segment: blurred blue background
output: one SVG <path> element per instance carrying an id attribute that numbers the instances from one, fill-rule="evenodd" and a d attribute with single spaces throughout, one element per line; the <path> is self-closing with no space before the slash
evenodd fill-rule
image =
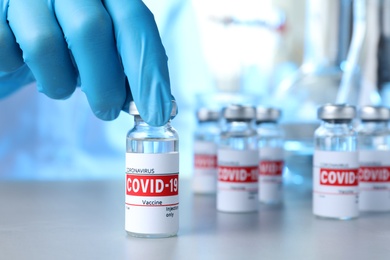
<path id="1" fill-rule="evenodd" d="M 286 85 L 298 73 L 315 73 L 315 62 L 308 66 L 308 50 L 313 51 L 307 44 L 314 38 L 315 54 L 321 53 L 328 61 L 327 66 L 333 66 L 331 57 L 342 52 L 336 47 L 350 43 L 352 38 L 353 10 L 352 0 L 319 1 L 315 0 L 243 0 L 239 1 L 205 0 L 172 0 L 160 1 L 144 0 L 154 14 L 168 56 L 172 91 L 178 102 L 179 112 L 172 124 L 180 134 L 180 177 L 190 178 L 192 174 L 192 151 L 193 133 L 196 128 L 195 110 L 201 106 L 222 106 L 233 101 L 280 107 L 289 112 L 281 121 L 291 133 L 300 133 L 301 137 L 292 135 L 286 146 L 295 163 L 304 165 L 307 171 L 311 172 L 310 141 L 317 122 L 311 116 L 317 103 L 302 102 L 294 97 L 295 90 L 286 92 Z M 100 121 L 91 112 L 84 94 L 78 89 L 68 100 L 56 101 L 38 93 L 34 84 L 30 84 L 11 96 L 0 101 L 0 179 L 26 180 L 122 179 L 124 173 L 126 134 L 132 127 L 133 118 L 123 111 L 118 119 L 111 122 Z M 336 91 L 327 86 L 308 88 L 302 93 L 314 96 L 323 93 L 338 93 L 340 77 L 335 85 Z M 302 107 L 307 104 L 307 116 L 297 123 L 307 123 L 306 127 L 295 130 L 297 114 L 287 108 L 297 106 Z M 333 34 L 332 28 L 341 29 L 341 25 L 350 22 L 348 38 L 344 39 L 347 43 L 339 41 L 341 34 Z M 297 165 L 291 165 L 290 169 L 286 169 L 286 175 L 292 183 L 302 183 L 304 177 L 290 173 Z M 304 151 L 310 149 L 304 157 L 295 157 L 294 151 Z M 307 27 L 305 21 L 317 25 L 317 31 Z M 344 63 L 337 63 L 337 71 L 343 72 Z M 324 45 L 318 44 L 326 37 Z M 336 101 L 336 97 L 330 96 L 331 101 Z M 338 20 L 343 16 L 350 20 Z M 344 61 L 348 59 L 344 49 Z M 329 17 L 329 13 L 338 15 Z M 335 24 L 325 19 L 332 19 Z"/>

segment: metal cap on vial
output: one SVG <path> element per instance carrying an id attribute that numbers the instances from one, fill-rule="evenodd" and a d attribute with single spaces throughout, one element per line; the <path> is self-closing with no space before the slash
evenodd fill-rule
<path id="1" fill-rule="evenodd" d="M 205 108 L 204 107 L 199 109 L 198 108 L 197 115 L 198 120 L 203 122 L 206 121 L 218 121 L 220 118 L 220 111 L 219 111 L 215 109 Z"/>
<path id="2" fill-rule="evenodd" d="M 250 120 L 255 119 L 256 113 L 255 107 L 254 106 L 246 105 L 233 104 L 228 106 L 223 109 L 223 117 L 228 120 Z"/>
<path id="3" fill-rule="evenodd" d="M 134 101 L 131 101 L 129 105 L 129 114 L 132 115 L 140 115 L 138 110 Z M 173 117 L 177 115 L 177 105 L 175 100 L 172 100 L 172 107 L 171 116 Z"/>
<path id="4" fill-rule="evenodd" d="M 354 106 L 343 104 L 328 104 L 324 105 L 318 109 L 318 118 L 324 120 L 352 120 L 356 115 L 356 109 Z"/>
<path id="5" fill-rule="evenodd" d="M 360 109 L 359 117 L 360 115 L 361 120 L 366 121 L 389 121 L 390 119 L 390 110 L 388 107 L 380 106 L 364 106 Z"/>
<path id="6" fill-rule="evenodd" d="M 257 107 L 256 110 L 256 121 L 261 122 L 278 121 L 281 115 L 281 109 L 262 107 Z"/>

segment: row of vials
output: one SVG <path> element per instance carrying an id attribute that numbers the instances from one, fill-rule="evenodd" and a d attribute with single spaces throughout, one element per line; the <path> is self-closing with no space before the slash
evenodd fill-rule
<path id="1" fill-rule="evenodd" d="M 197 115 L 199 126 L 195 135 L 193 189 L 195 193 L 216 193 L 218 210 L 226 212 L 249 212 L 258 210 L 258 201 L 266 203 L 280 203 L 282 199 L 282 178 L 284 165 L 283 132 L 278 123 L 281 114 L 279 109 L 238 105 L 231 105 L 224 108 L 221 112 L 209 109 L 199 109 Z M 356 123 L 357 110 L 354 106 L 333 104 L 328 104 L 318 108 L 318 117 L 322 122 L 314 134 L 313 169 L 313 212 L 315 216 L 340 219 L 358 218 L 359 211 L 390 211 L 390 133 L 389 129 L 390 111 L 388 107 L 366 106 L 359 109 L 359 122 Z M 223 128 L 220 127 L 221 115 L 224 121 Z"/>

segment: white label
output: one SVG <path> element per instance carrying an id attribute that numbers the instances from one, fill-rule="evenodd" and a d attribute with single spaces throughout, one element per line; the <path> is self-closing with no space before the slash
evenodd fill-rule
<path id="1" fill-rule="evenodd" d="M 217 209 L 221 211 L 232 212 L 244 212 L 257 211 L 258 207 L 258 150 L 232 150 L 220 149 L 218 152 L 218 170 L 217 193 Z"/>
<path id="2" fill-rule="evenodd" d="M 321 151 L 317 150 L 314 152 L 313 175 L 313 213 L 318 216 L 334 218 L 350 218 L 358 216 L 358 152 Z"/>
<path id="3" fill-rule="evenodd" d="M 125 214 L 125 230 L 129 232 L 141 234 L 177 234 L 179 223 L 179 153 L 175 152 L 176 153 L 158 154 L 126 153 L 126 173 Z"/>
<path id="4" fill-rule="evenodd" d="M 213 142 L 199 141 L 194 142 L 194 167 L 193 186 L 193 190 L 197 193 L 216 193 L 217 168 L 217 145 Z"/>
<path id="5" fill-rule="evenodd" d="M 359 209 L 365 211 L 389 211 L 390 209 L 390 151 L 379 151 L 361 150 L 359 153 L 359 162 L 360 166 L 359 171 Z"/>
<path id="6" fill-rule="evenodd" d="M 273 147 L 264 147 L 259 150 L 259 200 L 263 202 L 270 203 L 276 203 L 281 201 L 282 195 L 282 176 L 284 164 L 284 152 L 283 148 Z"/>

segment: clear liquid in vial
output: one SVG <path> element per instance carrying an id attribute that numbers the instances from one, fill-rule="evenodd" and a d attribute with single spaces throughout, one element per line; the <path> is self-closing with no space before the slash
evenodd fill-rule
<path id="1" fill-rule="evenodd" d="M 157 138 L 143 139 L 136 139 L 127 137 L 127 152 L 130 153 L 151 153 L 155 154 L 162 153 L 167 153 L 178 152 L 179 143 L 178 139 L 161 139 Z"/>

